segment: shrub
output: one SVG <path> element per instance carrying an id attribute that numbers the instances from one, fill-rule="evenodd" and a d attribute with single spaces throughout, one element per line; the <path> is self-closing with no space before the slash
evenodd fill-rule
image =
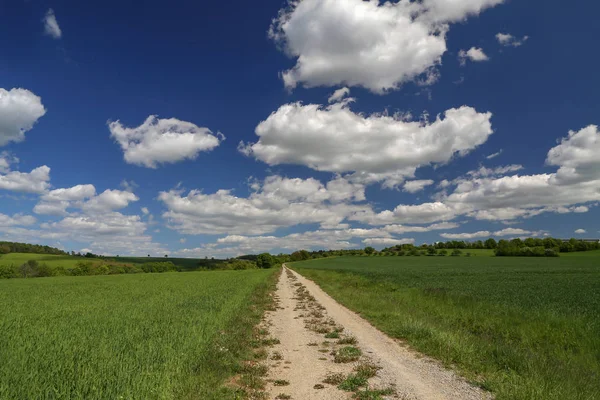
<path id="1" fill-rule="evenodd" d="M 19 269 L 20 275 L 24 278 L 34 277 L 38 276 L 39 269 L 38 271 L 39 266 L 38 262 L 35 260 L 30 260 L 20 266 Z"/>
<path id="2" fill-rule="evenodd" d="M 11 265 L 0 265 L 0 279 L 5 279 L 18 278 L 19 276 L 19 269 L 17 266 Z"/>
<path id="3" fill-rule="evenodd" d="M 451 256 L 461 256 L 462 252 L 462 251 L 458 249 L 454 249 L 451 254 Z"/>
<path id="4" fill-rule="evenodd" d="M 177 267 L 173 263 L 169 261 L 170 262 L 150 262 L 142 264 L 141 268 L 144 272 L 149 273 L 160 273 L 177 271 Z"/>

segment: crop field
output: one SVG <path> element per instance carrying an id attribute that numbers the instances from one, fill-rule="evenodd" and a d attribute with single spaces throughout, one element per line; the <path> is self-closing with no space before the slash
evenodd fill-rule
<path id="1" fill-rule="evenodd" d="M 253 326 L 259 321 L 276 269 L 270 270 L 200 272 L 181 274 L 147 274 L 83 277 L 60 277 L 37 279 L 13 279 L 0 281 L 0 399 L 213 399 L 234 398 L 233 389 L 224 389 L 221 384 L 237 370 L 239 360 L 247 356 Z"/>
<path id="2" fill-rule="evenodd" d="M 66 268 L 74 268 L 78 262 L 85 261 L 90 261 L 90 259 L 63 255 L 42 254 L 20 253 L 10 253 L 8 254 L 0 255 L 0 265 L 21 265 L 30 260 L 35 260 L 41 263 L 45 263 L 53 267 L 58 266 L 62 266 Z"/>
<path id="3" fill-rule="evenodd" d="M 288 265 L 315 282 L 342 304 L 357 312 L 387 334 L 405 340 L 411 347 L 454 367 L 471 381 L 495 393 L 497 399 L 572 399 L 583 400 L 600 399 L 600 251 L 562 255 L 558 258 L 434 257 L 341 257 L 292 263 Z"/>
<path id="4" fill-rule="evenodd" d="M 186 258 L 145 257 L 111 257 L 107 259 L 102 259 L 88 258 L 65 255 L 39 254 L 25 253 L 10 253 L 8 254 L 0 255 L 0 266 L 5 265 L 21 265 L 30 260 L 35 260 L 53 267 L 73 268 L 80 262 L 95 262 L 108 261 L 135 265 L 139 265 L 150 262 L 160 262 L 169 261 L 183 270 L 194 270 L 201 266 L 208 267 L 223 260 L 210 260 Z"/>

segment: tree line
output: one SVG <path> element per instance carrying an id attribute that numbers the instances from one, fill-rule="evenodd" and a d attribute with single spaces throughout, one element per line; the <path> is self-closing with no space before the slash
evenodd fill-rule
<path id="1" fill-rule="evenodd" d="M 68 253 L 62 250 L 53 247 L 42 245 L 32 244 L 13 242 L 0 241 L 0 254 L 17 253 L 47 254 L 60 255 L 68 255 Z"/>
<path id="2" fill-rule="evenodd" d="M 0 265 L 0 279 L 23 278 L 32 278 L 62 276 L 84 276 L 107 275 L 150 273 L 178 272 L 179 268 L 171 262 L 151 262 L 140 264 L 128 264 L 105 261 L 80 261 L 74 266 L 70 267 L 66 267 L 58 265 L 52 265 L 34 260 L 29 260 L 21 265 Z"/>

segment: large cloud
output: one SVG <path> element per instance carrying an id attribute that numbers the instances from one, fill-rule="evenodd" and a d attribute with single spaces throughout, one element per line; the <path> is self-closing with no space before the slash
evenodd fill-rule
<path id="1" fill-rule="evenodd" d="M 319 224 L 323 227 L 336 227 L 350 214 L 369 207 L 350 203 L 364 199 L 364 188 L 360 185 L 350 183 L 338 177 L 324 185 L 314 179 L 293 179 L 271 176 L 262 183 L 256 182 L 252 185 L 253 193 L 247 198 L 235 196 L 230 190 L 220 190 L 212 194 L 205 194 L 197 190 L 192 190 L 186 195 L 177 190 L 160 193 L 159 198 L 169 209 L 162 216 L 167 219 L 170 227 L 184 234 L 218 234 L 222 233 L 237 234 L 261 234 L 272 232 L 281 227 L 288 227 L 301 224 Z"/>
<path id="2" fill-rule="evenodd" d="M 355 172 L 354 178 L 367 182 L 383 180 L 387 186 L 394 186 L 402 182 L 405 176 L 413 176 L 418 167 L 430 164 L 448 162 L 456 155 L 464 155 L 483 143 L 493 133 L 490 120 L 492 113 L 478 113 L 475 109 L 466 106 L 450 109 L 430 123 L 406 120 L 399 117 L 377 114 L 366 116 L 355 113 L 349 109 L 347 102 L 324 107 L 314 104 L 293 103 L 284 105 L 257 126 L 255 131 L 260 140 L 253 144 L 240 144 L 241 151 L 271 165 L 286 164 L 300 164 L 320 171 L 341 172 Z"/>
<path id="3" fill-rule="evenodd" d="M 376 93 L 392 90 L 428 71 L 440 63 L 441 57 L 446 50 L 445 34 L 448 29 L 447 23 L 463 20 L 470 15 L 476 15 L 484 9 L 499 4 L 503 0 L 438 0 L 387 2 L 355 0 L 300 0 L 290 2 L 288 8 L 281 10 L 272 23 L 269 34 L 289 56 L 297 59 L 295 67 L 281 73 L 286 87 L 293 88 L 302 82 L 306 87 L 339 85 L 362 86 Z"/>
<path id="4" fill-rule="evenodd" d="M 27 215 L 20 214 L 16 214 L 11 217 L 11 216 L 0 213 L 0 227 L 15 226 L 27 226 L 32 225 L 36 223 L 35 217 Z"/>
<path id="5" fill-rule="evenodd" d="M 548 165 L 559 166 L 558 170 L 554 173 L 521 176 L 517 175 L 500 177 L 495 179 L 481 179 L 467 180 L 460 183 L 454 192 L 447 197 L 446 203 L 452 205 L 459 204 L 466 205 L 477 210 L 504 209 L 509 208 L 545 211 L 552 211 L 552 208 L 568 206 L 600 200 L 600 133 L 597 126 L 592 125 L 577 131 L 570 131 L 568 137 L 564 138 L 561 143 L 549 151 L 546 161 Z"/>
<path id="6" fill-rule="evenodd" d="M 159 164 L 168 163 L 174 163 L 188 159 L 195 159 L 203 151 L 209 151 L 217 147 L 224 136 L 220 134 L 215 135 L 207 128 L 199 127 L 190 122 L 181 121 L 175 118 L 165 119 L 159 119 L 155 116 L 149 116 L 142 125 L 134 128 L 128 128 L 123 126 L 120 121 L 110 122 L 109 127 L 112 136 L 120 145 L 124 152 L 124 157 L 127 163 L 153 168 L 157 168 Z"/>
<path id="7" fill-rule="evenodd" d="M 437 221 L 446 221 L 455 218 L 457 214 L 457 210 L 441 202 L 435 202 L 431 203 L 425 203 L 417 205 L 398 205 L 393 211 L 387 210 L 377 213 L 370 209 L 355 214 L 349 219 L 372 225 L 384 225 L 398 223 L 429 223 Z"/>
<path id="8" fill-rule="evenodd" d="M 0 147 L 10 142 L 22 142 L 25 138 L 25 133 L 32 129 L 37 120 L 43 116 L 46 112 L 40 98 L 30 91 L 25 89 L 15 88 L 8 91 L 0 87 Z"/>
<path id="9" fill-rule="evenodd" d="M 526 218 L 549 212 L 556 213 L 587 212 L 590 206 L 600 201 L 600 155 L 600 133 L 597 126 L 592 125 L 577 131 L 570 131 L 568 136 L 548 152 L 546 164 L 559 167 L 556 172 L 543 174 L 498 176 L 500 174 L 519 171 L 523 167 L 519 165 L 512 165 L 494 168 L 483 168 L 469 172 L 467 176 L 450 182 L 444 181 L 440 187 L 447 188 L 454 185 L 454 189 L 449 195 L 444 191 L 435 196 L 436 202 L 413 205 L 399 205 L 393 210 L 386 210 L 376 213 L 371 210 L 356 213 L 351 219 L 370 224 L 388 224 L 392 223 L 448 221 L 460 215 L 466 215 L 480 220 L 511 221 L 521 218 Z"/>
<path id="10" fill-rule="evenodd" d="M 0 189 L 18 192 L 29 193 L 43 193 L 49 188 L 50 172 L 50 168 L 46 166 L 41 166 L 28 173 L 16 171 L 10 171 L 5 174 L 0 174 Z"/>

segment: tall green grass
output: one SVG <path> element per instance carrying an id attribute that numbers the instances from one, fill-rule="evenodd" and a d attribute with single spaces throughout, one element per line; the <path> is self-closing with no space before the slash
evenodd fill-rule
<path id="1" fill-rule="evenodd" d="M 567 256 L 554 259 L 474 257 L 378 257 L 374 258 L 348 257 L 293 263 L 292 267 L 318 284 L 340 302 L 359 313 L 389 335 L 406 340 L 412 347 L 455 367 L 473 382 L 494 392 L 499 400 L 506 399 L 583 400 L 600 399 L 600 252 L 595 252 L 595 256 Z"/>
<path id="2" fill-rule="evenodd" d="M 213 399 L 236 398 L 233 389 L 224 389 L 221 385 L 225 379 L 235 373 L 240 359 L 248 356 L 252 328 L 259 320 L 275 270 L 256 270 L 157 275 L 152 274 L 86 277 L 62 277 L 39 279 L 21 279 L 0 281 L 0 399 Z"/>

